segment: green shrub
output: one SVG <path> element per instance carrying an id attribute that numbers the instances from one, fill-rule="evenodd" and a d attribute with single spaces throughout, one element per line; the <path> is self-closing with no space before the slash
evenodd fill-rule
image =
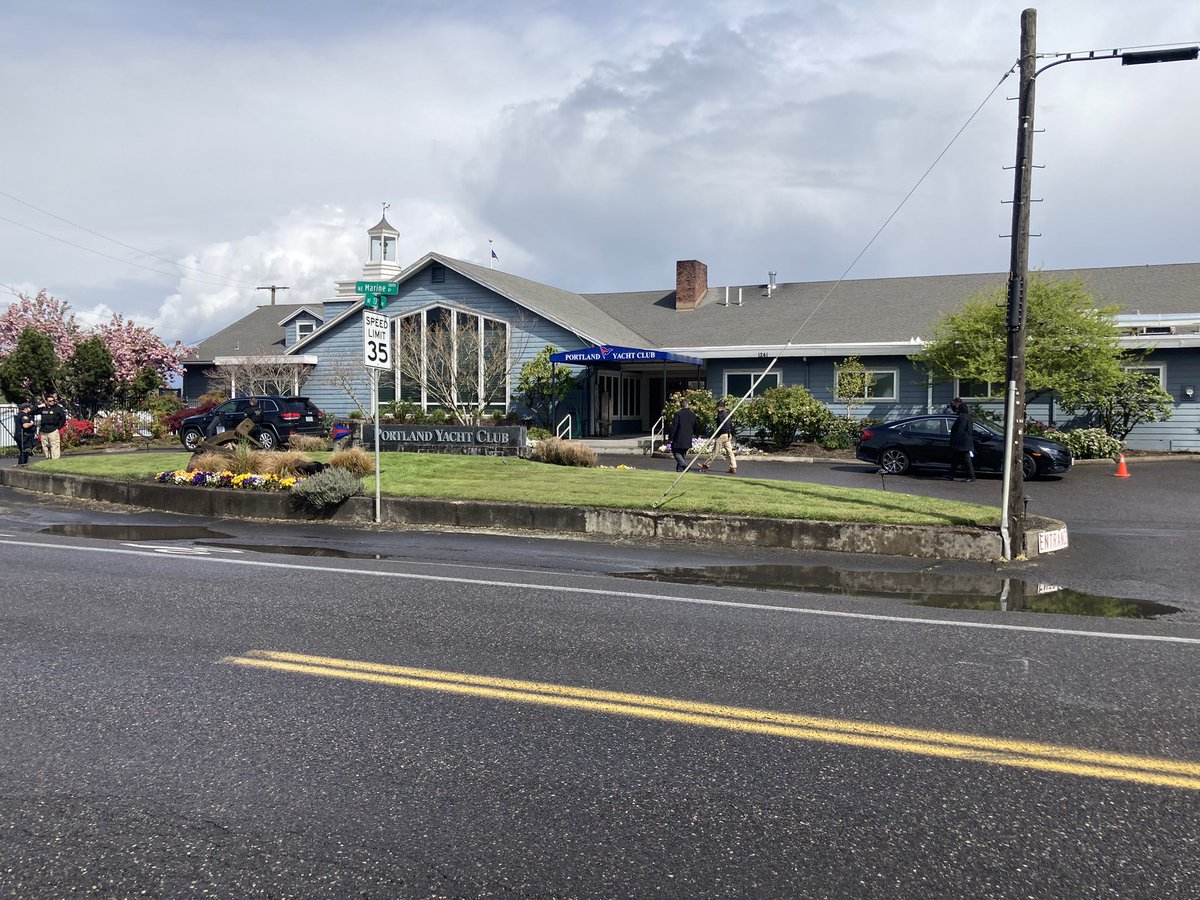
<path id="1" fill-rule="evenodd" d="M 532 458 L 538 461 L 565 466 L 590 467 L 597 465 L 598 459 L 596 452 L 586 445 L 581 443 L 552 437 L 538 442 L 532 453 Z"/>
<path id="2" fill-rule="evenodd" d="M 856 445 L 863 423 L 860 419 L 849 419 L 839 416 L 832 416 L 830 420 L 823 425 L 822 431 L 816 438 L 815 443 L 827 450 L 842 450 L 851 448 Z"/>
<path id="3" fill-rule="evenodd" d="M 675 414 L 681 407 L 681 400 L 686 399 L 695 415 L 697 424 L 697 432 L 702 434 L 710 430 L 715 422 L 716 400 L 712 393 L 705 389 L 689 389 L 682 392 L 676 392 L 670 395 L 664 408 L 665 427 L 669 434 L 670 425 Z"/>
<path id="4" fill-rule="evenodd" d="M 834 415 L 803 386 L 772 387 L 749 403 L 748 420 L 770 444 L 774 449 L 785 450 L 801 435 L 811 440 L 822 433 Z"/>
<path id="5" fill-rule="evenodd" d="M 538 426 L 534 426 L 527 429 L 527 439 L 534 441 L 542 441 L 553 437 L 552 432 L 546 428 Z"/>
<path id="6" fill-rule="evenodd" d="M 1115 459 L 1123 450 L 1123 443 L 1100 428 L 1083 428 L 1065 432 L 1047 431 L 1045 437 L 1065 444 L 1069 447 L 1074 458 L 1079 459 Z"/>
<path id="7" fill-rule="evenodd" d="M 364 493 L 364 488 L 360 479 L 345 469 L 334 467 L 329 467 L 311 477 L 298 482 L 291 490 L 291 501 L 295 507 L 321 513 L 335 508 L 351 497 Z"/>
<path id="8" fill-rule="evenodd" d="M 391 420 L 397 422 L 419 424 L 423 422 L 424 412 L 419 404 L 408 401 L 398 401 L 381 405 L 380 410 L 381 419 Z"/>
<path id="9" fill-rule="evenodd" d="M 142 405 L 143 409 L 151 415 L 150 431 L 153 438 L 163 438 L 174 429 L 168 427 L 168 421 L 184 407 L 183 401 L 175 394 L 156 394 L 147 398 Z"/>
<path id="10" fill-rule="evenodd" d="M 114 411 L 94 421 L 95 435 L 98 440 L 110 442 L 122 442 L 132 440 L 147 424 L 142 415 L 136 412 L 128 411 Z"/>

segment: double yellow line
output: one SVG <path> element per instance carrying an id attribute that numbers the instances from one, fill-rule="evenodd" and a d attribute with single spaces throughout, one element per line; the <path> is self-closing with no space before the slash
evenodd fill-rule
<path id="1" fill-rule="evenodd" d="M 415 689 L 617 715 L 740 732 L 985 763 L 1188 790 L 1200 790 L 1200 763 L 1168 760 L 1064 746 L 799 715 L 552 684 L 255 649 L 243 655 L 222 659 L 227 664 Z"/>

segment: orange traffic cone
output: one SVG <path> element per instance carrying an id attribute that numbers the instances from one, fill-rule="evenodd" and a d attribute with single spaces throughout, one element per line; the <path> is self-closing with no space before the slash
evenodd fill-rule
<path id="1" fill-rule="evenodd" d="M 1114 474 L 1114 477 L 1128 478 L 1131 477 L 1126 465 L 1125 457 L 1124 457 L 1123 453 L 1119 455 L 1117 470 Z"/>

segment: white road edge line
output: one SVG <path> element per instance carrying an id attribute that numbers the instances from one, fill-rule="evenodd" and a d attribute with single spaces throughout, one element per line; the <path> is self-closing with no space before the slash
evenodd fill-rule
<path id="1" fill-rule="evenodd" d="M 136 550 L 15 540 L 0 540 L 2 545 L 141 556 L 160 560 L 170 558 L 200 563 L 209 562 L 231 565 L 408 580 L 496 587 L 520 588 L 537 591 L 661 601 L 699 605 L 790 613 L 816 616 L 944 627 L 1027 632 L 1040 634 L 1109 639 L 1200 645 L 1200 638 L 1090 631 L 992 623 L 957 621 L 849 612 L 649 593 L 621 592 L 606 589 L 568 586 L 397 572 L 385 572 L 337 566 L 316 566 L 245 559 L 234 559 L 192 555 L 184 556 L 166 555 L 150 550 Z"/>

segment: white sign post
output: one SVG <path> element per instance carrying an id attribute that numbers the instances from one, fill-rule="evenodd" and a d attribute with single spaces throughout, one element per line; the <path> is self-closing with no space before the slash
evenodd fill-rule
<path id="1" fill-rule="evenodd" d="M 362 318 L 364 341 L 364 363 L 371 373 L 372 383 L 372 419 L 374 431 L 375 475 L 375 523 L 381 522 L 379 423 L 379 383 L 380 371 L 390 369 L 392 365 L 392 352 L 390 336 L 391 326 L 391 319 L 386 315 L 364 309 Z"/>

